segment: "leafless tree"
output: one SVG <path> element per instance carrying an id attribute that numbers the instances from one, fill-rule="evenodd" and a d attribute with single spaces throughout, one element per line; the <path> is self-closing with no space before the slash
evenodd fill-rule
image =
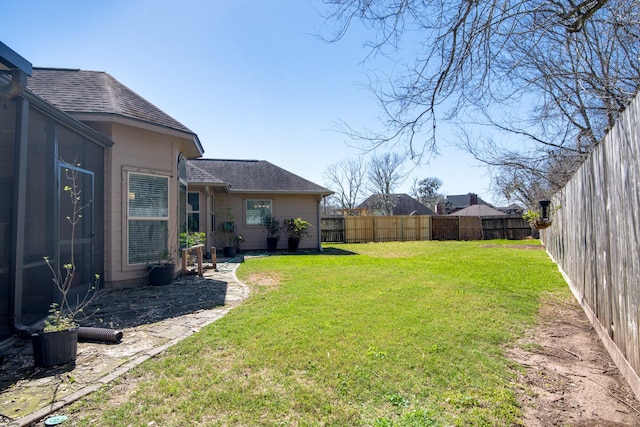
<path id="1" fill-rule="evenodd" d="M 379 210 L 385 215 L 392 215 L 393 211 L 393 203 L 391 199 L 391 195 L 394 191 L 406 178 L 405 174 L 402 167 L 406 159 L 405 156 L 395 153 L 385 153 L 385 154 L 373 156 L 370 160 L 367 167 L 367 181 L 369 190 L 371 194 L 376 196 L 377 206 L 374 207 Z"/>
<path id="2" fill-rule="evenodd" d="M 329 166 L 325 170 L 323 174 L 326 184 L 331 190 L 335 192 L 333 196 L 338 202 L 339 208 L 344 210 L 356 208 L 360 200 L 366 172 L 365 163 L 362 157 L 355 157 L 340 161 Z"/>
<path id="3" fill-rule="evenodd" d="M 345 124 L 343 131 L 376 147 L 381 145 L 403 143 L 413 158 L 437 150 L 436 125 L 440 119 L 462 125 L 481 124 L 509 135 L 508 142 L 472 137 L 463 142 L 478 158 L 495 167 L 497 176 L 509 177 L 515 168 L 545 182 L 543 186 L 553 190 L 567 178 L 599 142 L 640 87 L 640 6 L 637 0 L 491 0 L 485 1 L 455 0 L 396 1 L 380 0 L 323 0 L 329 8 L 326 18 L 334 33 L 326 39 L 338 42 L 355 22 L 360 21 L 376 34 L 368 43 L 372 55 L 381 54 L 403 58 L 411 57 L 410 62 L 399 61 L 394 73 L 383 78 L 378 74 L 372 76 L 372 87 L 386 117 L 384 133 L 357 131 Z"/>

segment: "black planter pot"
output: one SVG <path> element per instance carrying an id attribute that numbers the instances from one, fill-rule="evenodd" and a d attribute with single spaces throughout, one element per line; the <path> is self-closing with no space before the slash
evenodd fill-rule
<path id="1" fill-rule="evenodd" d="M 236 256 L 236 247 L 229 246 L 223 248 L 224 257 L 227 258 L 231 258 Z"/>
<path id="2" fill-rule="evenodd" d="M 170 284 L 173 280 L 175 276 L 175 264 L 165 264 L 161 265 L 150 266 L 149 275 L 150 284 L 154 286 L 164 286 Z"/>
<path id="3" fill-rule="evenodd" d="M 279 241 L 278 237 L 267 237 L 267 248 L 268 252 L 275 252 L 277 249 L 278 239 Z"/>
<path id="4" fill-rule="evenodd" d="M 288 240 L 288 251 L 291 252 L 297 252 L 298 250 L 300 239 L 299 237 L 289 237 Z"/>
<path id="5" fill-rule="evenodd" d="M 34 359 L 34 363 L 36 367 L 49 367 L 66 364 L 75 361 L 77 355 L 78 327 L 74 329 L 50 332 L 44 332 L 32 334 L 32 343 Z"/>

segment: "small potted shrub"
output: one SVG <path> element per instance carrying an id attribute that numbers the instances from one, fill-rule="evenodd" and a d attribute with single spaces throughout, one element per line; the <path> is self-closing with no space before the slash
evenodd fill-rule
<path id="1" fill-rule="evenodd" d="M 545 229 L 551 226 L 553 222 L 553 215 L 560 207 L 551 208 L 551 202 L 548 200 L 540 200 L 539 203 L 539 212 L 533 211 L 529 209 L 523 214 L 522 218 L 526 220 L 531 226 L 537 230 Z"/>
<path id="2" fill-rule="evenodd" d="M 217 215 L 223 220 L 220 224 L 219 229 L 222 234 L 222 241 L 224 257 L 230 258 L 236 256 L 237 246 L 237 237 L 236 233 L 237 229 L 234 220 L 234 215 L 230 207 L 221 207 Z"/>
<path id="3" fill-rule="evenodd" d="M 276 252 L 280 233 L 282 228 L 281 222 L 276 218 L 272 216 L 265 216 L 262 220 L 262 224 L 267 230 L 267 248 L 268 252 Z"/>
<path id="4" fill-rule="evenodd" d="M 78 172 L 74 169 L 69 168 L 64 170 L 69 183 L 62 190 L 69 196 L 71 204 L 71 215 L 66 218 L 70 224 L 70 250 L 68 262 L 56 267 L 48 257 L 43 257 L 52 274 L 52 280 L 59 295 L 59 302 L 51 303 L 48 317 L 46 318 L 43 330 L 31 335 L 35 367 L 48 367 L 65 364 L 75 361 L 77 356 L 78 326 L 76 319 L 80 314 L 84 314 L 84 308 L 91 303 L 96 296 L 100 280 L 100 276 L 96 274 L 84 295 L 71 298 L 70 293 L 72 289 L 77 270 L 74 247 L 76 226 L 83 220 L 82 211 L 90 205 L 91 201 L 83 204 L 81 200 L 81 190 L 77 184 Z"/>
<path id="5" fill-rule="evenodd" d="M 302 236 L 309 236 L 309 233 L 308 229 L 313 226 L 308 222 L 299 218 L 291 218 L 283 220 L 283 226 L 288 236 L 288 248 L 289 252 L 296 252 L 298 249 L 300 240 Z"/>
<path id="6" fill-rule="evenodd" d="M 224 256 L 228 258 L 236 256 L 237 246 L 237 239 L 235 223 L 231 221 L 226 221 L 221 224 L 220 229 L 223 234 L 223 248 Z"/>
<path id="7" fill-rule="evenodd" d="M 147 264 L 149 279 L 150 284 L 154 286 L 164 286 L 170 284 L 173 280 L 175 276 L 175 270 L 176 266 L 174 258 L 172 254 L 168 249 L 158 254 L 155 261 Z"/>

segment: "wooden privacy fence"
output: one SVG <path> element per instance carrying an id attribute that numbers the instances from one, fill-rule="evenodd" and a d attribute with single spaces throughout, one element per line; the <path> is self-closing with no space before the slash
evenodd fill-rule
<path id="1" fill-rule="evenodd" d="M 547 249 L 556 261 L 567 279 L 574 294 L 584 309 L 616 364 L 640 399 L 640 323 L 640 213 L 640 96 L 634 100 L 621 115 L 617 123 L 553 201 L 555 205 L 562 207 L 555 213 L 552 226 L 540 233 Z"/>
<path id="2" fill-rule="evenodd" d="M 345 242 L 345 222 L 343 217 L 330 217 L 326 218 L 321 218 L 321 238 L 322 242 Z"/>
<path id="3" fill-rule="evenodd" d="M 322 218 L 322 242 L 331 242 L 361 243 L 374 242 L 437 240 L 475 240 L 498 239 L 521 239 L 531 236 L 531 229 L 528 223 L 519 216 L 489 217 L 423 216 L 363 216 L 351 217 L 347 216 L 338 218 Z"/>
<path id="4" fill-rule="evenodd" d="M 420 215 L 418 216 L 369 216 L 345 217 L 345 242 L 350 243 L 382 242 L 397 241 L 408 241 L 431 240 L 431 217 Z"/>

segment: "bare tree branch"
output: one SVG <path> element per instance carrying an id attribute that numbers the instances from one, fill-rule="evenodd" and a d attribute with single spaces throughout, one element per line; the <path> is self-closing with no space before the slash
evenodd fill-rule
<path id="1" fill-rule="evenodd" d="M 507 151 L 482 152 L 477 142 L 475 151 L 480 159 L 495 167 L 527 169 L 527 153 L 537 151 L 545 156 L 556 156 L 559 161 L 574 168 L 599 142 L 640 88 L 640 7 L 636 0 L 488 0 L 323 0 L 328 7 L 327 22 L 336 32 L 327 41 L 338 41 L 356 21 L 373 32 L 372 39 L 365 43 L 370 49 L 369 58 L 381 53 L 391 57 L 397 52 L 402 52 L 402 59 L 390 76 L 375 72 L 369 84 L 382 109 L 385 132 L 359 131 L 343 123 L 344 132 L 370 149 L 403 146 L 413 160 L 420 161 L 423 155 L 436 152 L 439 138 L 436 132 L 439 122 L 458 122 L 466 114 L 481 116 L 498 131 L 512 133 L 520 146 Z M 567 173 L 550 173 L 560 162 L 551 160 L 536 163 L 540 179 L 554 179 L 548 184 L 554 188 Z M 411 53 L 414 61 L 407 63 L 407 52 Z M 523 161 L 512 161 L 519 152 Z"/>

